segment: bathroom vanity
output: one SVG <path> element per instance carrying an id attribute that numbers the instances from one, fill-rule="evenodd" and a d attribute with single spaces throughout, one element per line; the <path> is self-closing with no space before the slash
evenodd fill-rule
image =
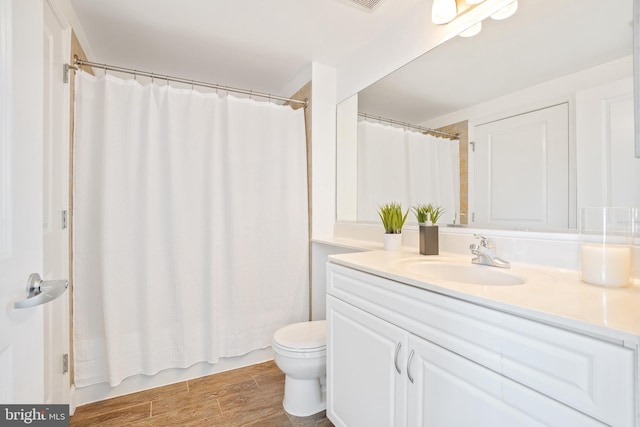
<path id="1" fill-rule="evenodd" d="M 639 426 L 639 398 L 640 288 L 607 289 L 580 283 L 577 272 L 516 264 L 509 269 L 472 265 L 470 257 L 450 256 L 423 257 L 414 252 L 371 251 L 330 256 L 327 271 L 327 414 L 336 426 L 523 426 L 528 425 L 579 426 Z"/>

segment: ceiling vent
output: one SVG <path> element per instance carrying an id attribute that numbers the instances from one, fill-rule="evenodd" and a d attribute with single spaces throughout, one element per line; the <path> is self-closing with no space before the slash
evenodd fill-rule
<path id="1" fill-rule="evenodd" d="M 372 10 L 379 4 L 384 0 L 344 0 L 348 3 L 357 5 L 371 11 Z"/>

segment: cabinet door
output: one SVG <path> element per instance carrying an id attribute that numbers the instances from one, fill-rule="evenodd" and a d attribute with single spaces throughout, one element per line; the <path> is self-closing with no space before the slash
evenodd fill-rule
<path id="1" fill-rule="evenodd" d="M 605 425 L 546 396 L 534 391 L 499 374 L 432 343 L 412 335 L 409 339 L 409 359 L 407 363 L 407 373 L 414 380 L 408 384 L 408 426 L 421 426 L 448 427 L 455 426 L 490 426 L 494 427 L 533 426 L 585 427 Z"/>
<path id="2" fill-rule="evenodd" d="M 331 296 L 327 296 L 327 415 L 336 426 L 347 426 L 386 427 L 406 425 L 406 379 L 405 364 L 407 352 L 408 333 L 402 329 L 341 301 Z"/>

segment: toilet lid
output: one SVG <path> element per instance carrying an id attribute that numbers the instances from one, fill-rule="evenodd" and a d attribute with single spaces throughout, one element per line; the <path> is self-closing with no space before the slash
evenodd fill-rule
<path id="1" fill-rule="evenodd" d="M 295 349 L 314 349 L 326 346 L 326 321 L 311 321 L 292 324 L 284 327 L 275 332 L 273 337 L 273 341 L 280 346 Z"/>

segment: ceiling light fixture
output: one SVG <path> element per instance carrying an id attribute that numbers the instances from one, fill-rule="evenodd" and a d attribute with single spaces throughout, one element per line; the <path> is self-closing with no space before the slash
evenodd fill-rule
<path id="1" fill-rule="evenodd" d="M 434 0 L 432 8 L 432 22 L 435 24 L 446 24 L 452 21 L 457 15 L 457 9 L 456 0 Z"/>
<path id="2" fill-rule="evenodd" d="M 485 0 L 433 0 L 432 9 L 432 22 L 437 25 L 447 24 Z M 513 15 L 518 10 L 518 0 L 514 0 L 490 16 L 495 20 L 501 20 L 506 19 Z M 481 32 L 482 26 L 480 21 L 458 34 L 462 37 L 472 37 Z"/>
<path id="3" fill-rule="evenodd" d="M 518 7 L 518 0 L 514 0 L 514 1 L 498 11 L 492 15 L 491 16 L 492 19 L 497 20 L 501 20 L 509 18 L 511 16 L 517 11 Z"/>

